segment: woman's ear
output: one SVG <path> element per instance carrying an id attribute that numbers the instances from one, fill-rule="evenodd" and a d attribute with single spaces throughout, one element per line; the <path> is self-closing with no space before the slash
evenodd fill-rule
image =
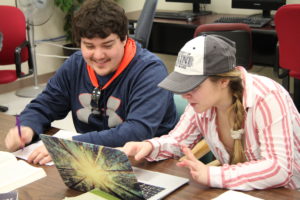
<path id="1" fill-rule="evenodd" d="M 224 88 L 228 87 L 230 80 L 226 78 L 221 78 L 219 81 L 220 86 L 223 88 Z"/>

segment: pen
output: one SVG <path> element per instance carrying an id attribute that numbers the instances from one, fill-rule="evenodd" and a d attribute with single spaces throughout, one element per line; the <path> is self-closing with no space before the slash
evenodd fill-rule
<path id="1" fill-rule="evenodd" d="M 18 129 L 18 134 L 21 140 L 22 140 L 21 126 L 19 116 L 20 115 L 16 115 L 16 125 Z M 23 150 L 23 147 L 22 148 Z"/>

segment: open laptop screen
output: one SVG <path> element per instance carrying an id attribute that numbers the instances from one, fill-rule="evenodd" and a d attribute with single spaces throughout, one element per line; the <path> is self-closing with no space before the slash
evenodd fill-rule
<path id="1" fill-rule="evenodd" d="M 87 143 L 79 142 L 43 135 L 40 136 L 50 154 L 63 180 L 67 186 L 73 189 L 85 192 L 93 189 L 94 188 L 98 188 L 115 196 L 124 199 L 144 199 L 144 198 L 127 156 L 122 151 L 107 147 L 95 145 Z"/>

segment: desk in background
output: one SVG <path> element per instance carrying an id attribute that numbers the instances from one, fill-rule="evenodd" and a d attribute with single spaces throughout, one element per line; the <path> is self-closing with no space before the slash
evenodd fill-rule
<path id="1" fill-rule="evenodd" d="M 32 183 L 18 189 L 19 200 L 60 200 L 67 196 L 70 197 L 78 195 L 82 193 L 71 189 L 65 186 L 55 166 L 43 166 L 43 169 L 47 172 L 47 177 L 44 178 Z M 191 180 L 188 184 L 183 186 L 165 198 L 171 200 L 180 200 L 185 199 L 194 200 L 205 200 L 214 198 L 226 191 L 225 189 L 215 189 L 202 186 Z M 139 162 L 133 161 L 132 162 L 134 166 L 150 170 L 171 174 L 192 179 L 191 178 L 187 169 L 183 169 L 176 166 L 176 160 L 169 159 L 161 162 L 152 162 L 152 163 L 144 161 Z M 244 192 L 250 195 L 264 199 L 280 200 L 285 199 L 293 200 L 300 199 L 300 192 L 296 190 L 291 190 L 283 188 L 277 188 L 279 189 L 261 190 L 257 190 L 248 192 Z M 6 134 L 10 128 L 14 127 L 15 123 L 15 117 L 0 113 L 0 151 L 5 151 L 4 140 Z M 59 130 L 55 128 L 52 128 L 46 133 L 53 134 Z"/>
<path id="2" fill-rule="evenodd" d="M 153 52 L 158 53 L 162 53 L 166 54 L 177 55 L 179 51 L 184 45 L 188 41 L 193 38 L 194 31 L 196 27 L 202 24 L 208 24 L 213 22 L 221 17 L 238 16 L 246 16 L 243 15 L 215 14 L 210 15 L 200 16 L 191 22 L 183 20 L 173 20 L 161 19 L 155 18 L 153 23 L 151 35 L 148 49 Z M 274 66 L 275 57 L 277 40 L 275 29 L 270 24 L 265 27 L 261 28 L 252 28 L 253 54 L 253 64 Z M 127 15 L 130 23 L 136 22 L 140 14 L 140 11 L 136 11 L 134 12 L 128 12 Z"/>

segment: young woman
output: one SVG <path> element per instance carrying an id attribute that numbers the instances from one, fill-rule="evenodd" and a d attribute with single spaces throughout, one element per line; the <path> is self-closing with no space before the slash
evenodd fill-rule
<path id="1" fill-rule="evenodd" d="M 284 186 L 293 189 L 300 188 L 300 116 L 289 94 L 281 85 L 266 77 L 250 74 L 242 67 L 235 67 L 235 47 L 233 42 L 220 36 L 207 35 L 195 38 L 188 42 L 179 52 L 174 71 L 158 85 L 175 93 L 179 93 L 190 102 L 177 125 L 168 135 L 141 142 L 130 142 L 124 145 L 123 149 L 126 154 L 138 160 L 145 157 L 150 161 L 181 157 L 184 153 L 188 157 L 177 165 L 189 168 L 193 178 L 200 183 L 213 187 L 243 190 L 262 189 L 280 187 Z M 221 162 L 223 166 L 207 166 L 195 158 L 190 149 L 194 146 L 204 137 L 215 157 Z"/>

